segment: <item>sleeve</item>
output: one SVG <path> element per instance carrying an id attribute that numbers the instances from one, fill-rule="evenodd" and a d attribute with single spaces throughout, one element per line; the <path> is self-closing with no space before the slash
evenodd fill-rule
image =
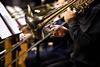
<path id="1" fill-rule="evenodd" d="M 99 31 L 100 27 L 100 19 L 99 21 L 100 14 L 99 13 L 100 11 L 99 11 L 97 12 L 97 9 L 96 10 L 97 13 L 94 14 L 97 14 L 93 16 L 96 16 L 93 18 L 94 17 L 88 19 L 92 20 L 91 22 L 90 20 L 90 25 L 89 30 L 84 32 L 85 31 L 82 31 L 81 27 L 80 29 L 80 24 L 78 20 L 74 19 L 76 20 L 73 20 L 69 21 L 68 25 L 69 27 L 70 34 L 73 40 L 74 41 L 79 44 L 80 44 L 80 47 L 85 48 L 90 45 L 96 44 L 97 41 L 97 43 L 100 41 L 98 41 L 100 38 L 99 39 L 100 35 L 100 29 Z M 86 18 L 85 20 L 87 20 Z"/>

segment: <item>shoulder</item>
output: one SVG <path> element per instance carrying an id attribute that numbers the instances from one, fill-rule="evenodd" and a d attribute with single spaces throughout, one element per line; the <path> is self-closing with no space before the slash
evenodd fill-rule
<path id="1" fill-rule="evenodd" d="M 100 4 L 98 4 L 94 6 L 93 9 L 93 10 L 100 11 Z"/>

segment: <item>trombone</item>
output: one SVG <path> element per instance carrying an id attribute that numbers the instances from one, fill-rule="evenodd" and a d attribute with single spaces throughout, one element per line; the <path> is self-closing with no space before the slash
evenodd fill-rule
<path id="1" fill-rule="evenodd" d="M 74 8 L 72 7 L 76 8 L 77 12 L 80 13 L 84 11 L 84 9 L 89 7 L 89 5 L 95 0 L 68 0 L 68 4 L 67 2 L 65 5 L 54 11 L 54 13 L 51 13 L 51 14 L 44 17 L 43 20 L 40 21 L 36 26 L 36 28 L 32 29 L 34 30 L 32 31 L 37 33 L 38 30 L 42 30 L 43 27 L 51 21 L 57 16 L 64 12 L 65 12 L 68 7 L 71 7 Z M 34 47 L 37 46 L 47 38 L 53 33 L 51 32 L 43 38 L 38 41 L 33 45 L 25 52 L 24 51 L 23 55 L 28 52 Z M 15 59 L 12 61 L 13 62 L 6 65 L 4 66 L 8 67 L 11 63 L 12 64 L 18 60 L 20 56 L 23 56 L 21 55 L 19 56 Z M 63 23 L 63 24 L 60 25 L 62 26 L 67 23 Z M 20 45 L 21 45 L 21 44 L 20 43 Z"/>

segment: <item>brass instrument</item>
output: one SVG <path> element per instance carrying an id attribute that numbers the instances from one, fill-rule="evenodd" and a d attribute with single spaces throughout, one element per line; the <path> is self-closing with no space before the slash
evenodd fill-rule
<path id="1" fill-rule="evenodd" d="M 37 38 L 41 39 L 42 37 L 41 38 L 42 34 L 41 36 L 41 31 L 44 26 L 52 21 L 55 17 L 60 15 L 61 13 L 65 12 L 68 7 L 75 8 L 76 9 L 78 14 L 84 12 L 87 7 L 88 9 L 89 5 L 95 0 L 67 0 L 67 3 L 63 6 L 62 6 L 59 8 L 53 11 L 53 13 L 49 13 L 48 15 L 44 16 L 42 20 L 35 23 L 34 21 L 33 23 L 35 28 L 33 28 L 33 31 L 36 37 Z M 30 12 L 30 11 L 29 10 L 29 12 Z"/>
<path id="2" fill-rule="evenodd" d="M 43 20 L 41 20 L 42 22 L 37 25 L 37 29 L 44 27 L 45 25 L 51 21 L 57 16 L 64 12 L 65 12 L 68 7 L 76 8 L 77 12 L 79 13 L 84 12 L 85 9 L 89 7 L 89 5 L 95 0 L 68 0 L 67 4 L 66 4 L 55 11 L 53 11 L 55 12 L 49 15 L 45 16 Z"/>
<path id="3" fill-rule="evenodd" d="M 38 30 L 42 30 L 43 27 L 51 21 L 57 16 L 64 12 L 65 12 L 68 7 L 77 8 L 75 9 L 79 12 L 78 13 L 84 12 L 85 9 L 89 7 L 89 5 L 95 0 L 68 0 L 68 1 L 65 5 L 54 11 L 54 13 L 52 13 L 44 17 L 43 20 L 40 21 L 33 30 L 33 32 L 36 32 L 36 34 Z M 29 51 L 34 47 L 41 43 L 41 42 L 49 36 L 50 36 L 50 32 L 49 34 L 42 39 L 41 39 L 33 45 L 25 52 L 24 51 L 23 55 Z M 8 66 L 16 61 L 19 57 L 18 57 L 14 60 L 12 61 L 14 62 L 7 64 L 9 65 L 5 65 Z M 62 23 L 62 25 L 63 25 L 63 24 Z"/>

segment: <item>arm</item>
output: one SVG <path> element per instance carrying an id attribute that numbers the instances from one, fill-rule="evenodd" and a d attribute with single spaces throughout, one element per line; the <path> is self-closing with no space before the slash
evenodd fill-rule
<path id="1" fill-rule="evenodd" d="M 68 21 L 69 29 L 70 32 L 72 37 L 74 40 L 76 42 L 82 45 L 79 46 L 83 48 L 84 47 L 86 47 L 93 44 L 94 43 L 95 45 L 95 39 L 97 41 L 96 37 L 97 39 L 99 35 L 96 35 L 100 33 L 99 29 L 100 27 L 100 19 L 99 21 L 100 13 L 99 15 L 100 9 L 99 10 L 96 8 L 94 9 L 93 10 L 90 14 L 90 15 L 93 14 L 93 17 L 88 17 L 84 19 L 88 21 L 86 23 L 90 22 L 90 24 L 88 25 L 86 25 L 86 27 L 89 26 L 88 29 L 89 27 L 88 31 L 86 31 L 84 32 L 80 26 L 81 26 L 78 20 L 76 18 L 75 20 L 75 15 L 74 14 L 76 13 L 69 11 L 70 12 L 71 12 L 69 15 L 67 11 L 67 15 L 66 13 L 64 17 L 65 17 L 65 22 L 67 20 Z M 85 27 L 84 24 L 83 26 Z M 93 32 L 94 31 L 96 32 Z"/>

